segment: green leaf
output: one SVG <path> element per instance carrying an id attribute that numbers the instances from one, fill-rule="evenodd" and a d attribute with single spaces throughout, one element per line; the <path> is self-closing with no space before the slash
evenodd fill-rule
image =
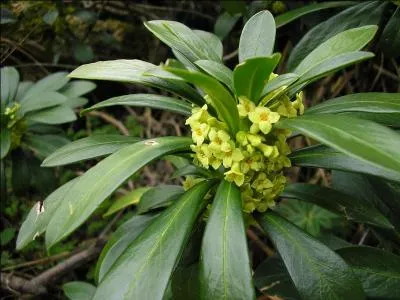
<path id="1" fill-rule="evenodd" d="M 192 227 L 196 220 L 200 212 L 208 202 L 204 201 L 204 197 L 212 185 L 213 182 L 203 181 L 189 190 L 173 205 L 166 210 L 140 234 L 138 238 L 134 240 L 113 265 L 100 284 L 94 297 L 94 300 L 106 299 L 135 299 L 140 297 L 140 299 L 161 299 L 167 286 L 168 282 L 189 237 Z"/>
<path id="2" fill-rule="evenodd" d="M 224 12 L 220 15 L 219 15 L 214 25 L 214 33 L 222 40 L 230 33 L 237 22 L 240 18 L 241 17 L 238 13 L 237 15 L 232 15 L 227 12 Z"/>
<path id="3" fill-rule="evenodd" d="M 192 164 L 187 164 L 187 165 L 177 168 L 177 170 L 173 173 L 171 177 L 174 178 L 182 176 L 193 175 L 199 177 L 209 178 L 213 178 L 220 177 L 221 173 L 212 170 L 208 170 L 202 167 L 199 167 Z"/>
<path id="4" fill-rule="evenodd" d="M 212 76 L 219 81 L 226 85 L 232 92 L 234 91 L 233 84 L 233 74 L 231 70 L 227 67 L 224 65 L 220 63 L 208 60 L 200 60 L 195 62 L 195 64 L 208 74 Z"/>
<path id="5" fill-rule="evenodd" d="M 346 67 L 363 61 L 374 57 L 374 54 L 370 52 L 360 51 L 353 52 L 349 52 L 337 55 L 330 58 L 326 59 L 320 63 L 310 69 L 301 76 L 300 79 L 296 82 L 296 86 L 306 82 L 308 84 L 328 75 L 329 74 L 342 69 Z M 305 86 L 303 84 L 302 88 Z"/>
<path id="6" fill-rule="evenodd" d="M 222 181 L 217 190 L 206 227 L 203 239 L 201 251 L 200 270 L 201 294 L 201 299 L 255 299 L 251 275 L 250 265 L 246 239 L 245 227 L 242 212 L 242 202 L 239 188 L 234 184 L 226 181 Z"/>
<path id="7" fill-rule="evenodd" d="M 4 228 L 0 233 L 0 245 L 4 247 L 6 245 L 15 237 L 16 229 L 14 228 Z"/>
<path id="8" fill-rule="evenodd" d="M 144 193 L 145 193 L 151 189 L 150 187 L 139 187 L 128 193 L 116 199 L 112 204 L 107 211 L 103 216 L 104 217 L 110 216 L 111 215 L 129 206 L 138 204 L 142 197 Z"/>
<path id="9" fill-rule="evenodd" d="M 18 86 L 17 92 L 14 98 L 16 101 L 21 102 L 21 101 L 29 88 L 33 85 L 33 82 L 31 81 L 22 81 L 24 82 L 20 82 Z"/>
<path id="10" fill-rule="evenodd" d="M 269 57 L 260 57 L 250 58 L 245 60 L 236 66 L 233 73 L 233 78 L 235 93 L 237 97 L 244 96 L 256 103 L 258 103 L 261 93 L 272 72 L 277 65 L 280 59 L 280 54 L 275 54 Z"/>
<path id="11" fill-rule="evenodd" d="M 283 120 L 279 122 L 279 126 L 296 130 L 347 155 L 360 160 L 371 166 L 383 169 L 388 173 L 400 180 L 400 157 L 397 150 L 400 149 L 400 135 L 394 131 L 385 127 L 370 121 L 344 116 L 340 116 L 324 114 L 325 115 L 309 115 L 296 118 Z"/>
<path id="12" fill-rule="evenodd" d="M 171 286 L 173 297 L 172 299 L 177 300 L 198 300 L 200 292 L 199 273 L 199 265 L 196 263 L 189 266 L 181 267 L 178 266 L 174 272 L 171 281 Z"/>
<path id="13" fill-rule="evenodd" d="M 1 157 L 0 158 L 3 159 L 8 153 L 10 149 L 11 143 L 11 133 L 9 129 L 7 128 L 1 128 L 0 135 L 1 148 L 0 146 Z"/>
<path id="14" fill-rule="evenodd" d="M 380 123 L 393 126 L 400 126 L 400 93 L 379 93 L 358 93 L 331 99 L 306 110 L 305 114 L 324 114 L 329 113 L 350 115 Z"/>
<path id="15" fill-rule="evenodd" d="M 149 140 L 145 140 L 123 148 L 116 152 L 99 163 L 84 174 L 76 185 L 69 192 L 56 212 L 55 212 L 46 232 L 46 243 L 48 248 L 67 236 L 85 221 L 102 202 L 119 186 L 128 178 L 145 165 L 158 157 L 175 152 L 187 150 L 192 142 L 190 138 L 178 137 L 162 137 Z"/>
<path id="16" fill-rule="evenodd" d="M 284 190 L 280 195 L 282 198 L 296 199 L 307 202 L 309 202 L 322 207 L 336 213 L 343 215 L 346 219 L 368 224 L 388 229 L 393 229 L 393 225 L 375 208 L 368 203 L 357 198 L 332 189 L 311 184 L 299 183 L 294 183 L 286 186 Z"/>
<path id="17" fill-rule="evenodd" d="M 97 282 L 101 282 L 114 263 L 131 243 L 135 240 L 152 221 L 158 216 L 157 214 L 153 215 L 147 214 L 149 215 L 138 216 L 136 215 L 132 217 L 127 221 L 120 226 L 118 228 L 112 235 L 111 237 L 104 247 L 100 255 L 96 265 L 96 273 L 95 277 Z"/>
<path id="18" fill-rule="evenodd" d="M 380 47 L 387 57 L 391 57 L 395 58 L 399 57 L 400 39 L 400 30 L 399 32 L 400 24 L 400 9 L 398 6 L 396 10 L 393 14 L 386 25 L 382 33 L 380 40 Z"/>
<path id="19" fill-rule="evenodd" d="M 87 104 L 88 103 L 88 99 L 83 97 L 77 97 L 75 98 L 69 98 L 65 103 L 65 105 L 73 109 L 76 108 L 81 107 Z"/>
<path id="20" fill-rule="evenodd" d="M 396 299 L 400 293 L 400 257 L 378 248 L 354 246 L 352 247 L 348 247 L 337 250 L 337 253 L 350 265 L 354 272 L 361 282 L 364 290 L 367 297 L 372 299 Z"/>
<path id="21" fill-rule="evenodd" d="M 21 100 L 21 101 L 25 99 L 34 95 L 40 96 L 43 92 L 57 91 L 67 84 L 70 79 L 67 76 L 68 73 L 64 72 L 59 72 L 55 73 L 45 77 L 34 84 L 27 90 L 24 96 Z"/>
<path id="22" fill-rule="evenodd" d="M 31 149 L 38 154 L 43 158 L 48 156 L 58 149 L 71 142 L 66 137 L 59 135 L 46 134 L 44 135 L 30 134 L 25 137 L 26 142 Z"/>
<path id="23" fill-rule="evenodd" d="M 338 237 L 335 235 L 331 233 L 325 233 L 319 236 L 318 237 L 319 242 L 320 241 L 329 247 L 330 249 L 335 250 L 345 247 L 352 246 L 352 244 L 343 239 Z"/>
<path id="24" fill-rule="evenodd" d="M 321 44 L 337 34 L 351 28 L 359 27 L 365 25 L 371 25 L 378 24 L 381 16 L 387 3 L 379 1 L 366 1 L 349 8 L 321 23 L 315 26 L 308 32 L 303 37 L 290 53 L 287 67 L 291 72 L 307 55 Z"/>
<path id="25" fill-rule="evenodd" d="M 193 32 L 199 36 L 208 46 L 209 48 L 213 49 L 218 56 L 220 61 L 221 59 L 222 61 L 223 51 L 223 45 L 221 41 L 217 36 L 212 33 L 206 31 L 200 30 L 193 30 Z"/>
<path id="26" fill-rule="evenodd" d="M 181 114 L 185 116 L 191 116 L 191 105 L 185 101 L 175 98 L 157 95 L 147 94 L 130 94 L 125 96 L 114 97 L 104 101 L 98 103 L 92 106 L 81 111 L 81 114 L 94 110 L 101 108 L 118 105 L 122 105 L 138 107 L 149 107 L 164 110 L 175 112 Z"/>
<path id="27" fill-rule="evenodd" d="M 216 111 L 220 120 L 225 121 L 230 129 L 232 134 L 235 134 L 238 130 L 239 121 L 239 117 L 238 112 L 236 106 L 236 100 L 232 96 L 218 81 L 211 77 L 205 74 L 196 71 L 190 70 L 186 70 L 170 68 L 167 67 L 166 70 L 185 79 L 187 81 L 192 83 L 196 85 L 205 91 L 209 96 L 209 103 Z"/>
<path id="28" fill-rule="evenodd" d="M 349 267 L 340 256 L 319 241 L 275 213 L 269 212 L 258 216 L 258 220 L 263 228 L 275 244 L 296 287 L 299 293 L 303 299 L 323 300 L 334 299 L 364 299 L 365 297 L 360 283 L 354 275 Z"/>
<path id="29" fill-rule="evenodd" d="M 82 63 L 92 61 L 94 58 L 94 54 L 93 49 L 90 45 L 79 42 L 78 42 L 74 45 L 73 50 L 73 56 L 77 61 Z"/>
<path id="30" fill-rule="evenodd" d="M 79 97 L 92 91 L 96 88 L 96 84 L 92 82 L 84 80 L 77 80 L 67 83 L 59 92 L 66 96 L 70 98 L 74 98 Z"/>
<path id="31" fill-rule="evenodd" d="M 68 98 L 65 96 L 57 92 L 44 92 L 39 95 L 33 95 L 29 97 L 24 98 L 21 102 L 21 111 L 25 114 L 32 111 L 39 110 L 47 108 L 56 106 L 62 104 L 66 102 Z"/>
<path id="32" fill-rule="evenodd" d="M 369 25 L 361 27 L 349 29 L 334 36 L 320 45 L 304 58 L 294 71 L 294 73 L 304 75 L 308 71 L 326 60 L 345 53 L 350 52 L 357 51 L 364 47 L 374 36 L 378 28 L 376 25 Z"/>
<path id="33" fill-rule="evenodd" d="M 63 290 L 68 299 L 73 300 L 91 300 L 96 290 L 96 287 L 86 282 L 78 281 L 73 281 L 63 284 Z"/>
<path id="34" fill-rule="evenodd" d="M 242 31 L 239 43 L 239 63 L 250 58 L 262 56 L 269 56 L 273 53 L 275 40 L 276 30 L 275 23 L 274 19 L 272 15 L 269 11 L 264 10 L 256 14 L 249 19 L 245 25 Z"/>
<path id="35" fill-rule="evenodd" d="M 103 61 L 84 65 L 79 67 L 69 74 L 69 77 L 82 78 L 86 79 L 118 81 L 123 82 L 138 83 L 162 89 L 183 97 L 191 102 L 201 106 L 204 102 L 204 99 L 192 88 L 188 85 L 180 81 L 162 78 L 159 78 L 150 74 L 144 75 L 147 72 L 158 67 L 150 63 L 138 60 L 115 60 L 111 61 Z"/>
<path id="36" fill-rule="evenodd" d="M 256 287 L 263 292 L 269 295 L 273 295 L 279 297 L 283 299 L 301 299 L 281 258 L 275 255 L 270 257 L 269 257 L 259 265 L 255 271 L 254 276 L 254 282 Z"/>
<path id="37" fill-rule="evenodd" d="M 115 152 L 126 146 L 130 145 L 140 140 L 139 138 L 135 137 L 116 135 L 93 135 L 70 143 L 58 149 L 49 156 L 43 161 L 42 166 L 47 167 L 51 167 L 69 164 L 110 154 Z"/>
<path id="38" fill-rule="evenodd" d="M 146 213 L 151 210 L 163 207 L 169 206 L 170 204 L 184 193 L 184 189 L 180 186 L 176 185 L 161 185 L 146 191 L 141 198 L 137 206 L 137 213 L 140 214 Z"/>
<path id="39" fill-rule="evenodd" d="M 198 60 L 206 59 L 207 60 L 220 61 L 218 53 L 211 45 L 206 43 L 204 39 L 194 32 L 188 27 L 181 23 L 173 21 L 161 20 L 154 20 L 143 23 L 147 29 L 153 33 L 158 38 L 170 47 L 180 53 L 192 63 Z"/>
<path id="40" fill-rule="evenodd" d="M 79 180 L 79 178 L 75 178 L 57 189 L 53 192 L 44 200 L 42 209 L 40 209 L 40 202 L 38 202 L 33 206 L 28 215 L 24 221 L 19 231 L 17 239 L 16 246 L 17 250 L 21 250 L 23 248 L 40 235 L 45 231 L 50 220 L 55 212 L 62 202 L 64 197 L 68 194 L 73 185 Z"/>
<path id="41" fill-rule="evenodd" d="M 324 168 L 336 170 L 342 170 L 350 172 L 363 173 L 381 177 L 391 180 L 400 181 L 397 172 L 388 172 L 385 168 L 377 167 L 367 164 L 363 160 L 356 159 L 337 150 L 321 145 L 317 145 L 297 150 L 290 154 L 289 157 L 293 165 L 308 167 Z"/>
<path id="42" fill-rule="evenodd" d="M 15 100 L 16 93 L 17 93 L 20 76 L 16 68 L 12 67 L 5 67 L 1 68 L 1 75 L 0 73 L 1 81 L 1 90 L 0 88 L 1 96 L 1 103 L 2 111 L 7 105 L 7 104 Z"/>
<path id="43" fill-rule="evenodd" d="M 47 124 L 61 124 L 71 122 L 76 120 L 77 118 L 74 112 L 71 108 L 64 104 L 57 106 L 36 111 L 30 113 L 26 115 L 27 120 L 40 123 Z"/>
<path id="44" fill-rule="evenodd" d="M 282 74 L 267 82 L 261 94 L 261 98 L 265 97 L 268 94 L 281 88 L 285 86 L 289 86 L 297 80 L 298 80 L 299 76 L 296 74 L 292 73 L 288 73 L 286 74 Z"/>
<path id="45" fill-rule="evenodd" d="M 331 1 L 329 2 L 315 3 L 307 5 L 302 6 L 296 9 L 291 10 L 276 17 L 275 20 L 277 29 L 305 15 L 318 11 L 325 9 L 339 7 L 352 5 L 358 3 L 354 1 Z"/>

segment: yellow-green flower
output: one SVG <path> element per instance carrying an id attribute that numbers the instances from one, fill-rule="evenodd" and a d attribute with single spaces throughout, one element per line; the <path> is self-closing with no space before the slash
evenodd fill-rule
<path id="1" fill-rule="evenodd" d="M 214 152 L 212 153 L 226 152 L 231 151 L 232 147 L 231 143 L 230 142 L 230 136 L 226 131 L 222 130 L 218 130 L 218 132 L 215 128 L 211 128 L 209 132 L 208 136 L 210 140 L 210 150 Z"/>
<path id="2" fill-rule="evenodd" d="M 256 108 L 255 104 L 246 97 L 244 96 L 240 96 L 239 99 L 239 103 L 237 106 L 239 114 L 239 116 L 243 118 L 248 116 L 249 113 L 254 111 Z"/>
<path id="3" fill-rule="evenodd" d="M 261 192 L 266 189 L 271 188 L 273 187 L 273 183 L 269 180 L 266 174 L 267 173 L 259 173 L 257 177 L 253 182 L 251 186 L 254 188 L 255 188 L 256 191 Z"/>
<path id="4" fill-rule="evenodd" d="M 240 170 L 240 168 L 239 163 L 234 163 L 229 171 L 228 171 L 224 173 L 225 177 L 226 180 L 230 182 L 235 182 L 236 185 L 240 187 L 244 182 L 244 175 Z"/>
<path id="5" fill-rule="evenodd" d="M 239 148 L 236 148 L 231 151 L 227 152 L 224 152 L 223 160 L 223 164 L 225 168 L 231 167 L 232 164 L 235 163 L 239 162 L 244 159 L 244 156 Z"/>
<path id="6" fill-rule="evenodd" d="M 207 136 L 210 129 L 210 127 L 208 124 L 204 123 L 199 123 L 195 122 L 197 123 L 192 123 L 191 130 L 192 128 L 192 138 L 194 142 L 198 145 L 201 145 L 204 141 Z"/>
<path id="7" fill-rule="evenodd" d="M 201 145 L 191 145 L 191 148 L 194 153 L 195 151 L 195 157 L 202 166 L 207 169 L 209 168 L 209 162 L 212 155 L 209 149 L 207 144 L 203 144 Z"/>
<path id="8" fill-rule="evenodd" d="M 257 133 L 260 129 L 264 134 L 268 134 L 271 130 L 272 128 L 272 124 L 278 122 L 280 116 L 277 112 L 272 112 L 269 108 L 263 107 L 256 107 L 256 109 L 248 115 L 250 120 L 253 124 L 250 129 L 251 134 L 252 133 Z"/>
<path id="9" fill-rule="evenodd" d="M 295 108 L 297 110 L 299 115 L 302 115 L 304 112 L 303 96 L 303 92 L 301 90 L 301 92 L 296 94 L 296 99 L 293 103 L 293 108 Z"/>
<path id="10" fill-rule="evenodd" d="M 293 103 L 290 100 L 286 95 L 283 95 L 280 100 L 280 104 L 277 109 L 277 113 L 278 113 L 282 116 L 290 118 L 296 117 L 297 116 L 297 112 L 296 108 L 293 107 Z"/>
<path id="11" fill-rule="evenodd" d="M 206 123 L 209 117 L 209 115 L 207 109 L 208 108 L 206 104 L 204 106 L 200 108 L 198 107 L 193 108 L 192 111 L 192 115 L 186 120 L 185 124 L 188 125 L 192 126 L 192 124 L 202 123 Z"/>

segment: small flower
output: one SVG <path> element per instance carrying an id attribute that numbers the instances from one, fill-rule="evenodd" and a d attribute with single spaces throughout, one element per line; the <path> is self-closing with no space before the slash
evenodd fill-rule
<path id="1" fill-rule="evenodd" d="M 257 107 L 254 111 L 249 113 L 249 118 L 252 123 L 258 125 L 259 129 L 265 134 L 267 134 L 271 131 L 272 127 L 272 124 L 278 122 L 278 121 L 280 117 L 278 113 L 274 112 L 272 112 L 269 108 L 263 107 Z"/>
<path id="2" fill-rule="evenodd" d="M 188 125 L 192 126 L 192 124 L 199 123 L 206 123 L 209 117 L 209 115 L 207 111 L 207 105 L 205 104 L 204 106 L 200 108 L 198 107 L 193 108 L 192 111 L 192 115 L 186 120 L 185 124 Z"/>
<path id="3" fill-rule="evenodd" d="M 235 163 L 231 166 L 233 167 L 228 171 L 224 173 L 225 177 L 226 180 L 230 182 L 235 182 L 236 185 L 240 187 L 244 182 L 244 175 L 240 170 L 239 163 Z"/>
<path id="4" fill-rule="evenodd" d="M 208 169 L 209 167 L 209 162 L 212 155 L 208 148 L 208 146 L 207 144 L 204 144 L 200 145 L 196 145 L 198 146 L 192 145 L 191 146 L 191 150 L 195 152 L 196 156 L 195 156 L 200 164 L 205 168 Z"/>
<path id="5" fill-rule="evenodd" d="M 304 112 L 303 96 L 303 92 L 301 90 L 301 92 L 296 94 L 296 99 L 293 103 L 293 108 L 295 108 L 297 110 L 299 115 L 302 115 Z"/>
<path id="6" fill-rule="evenodd" d="M 248 116 L 249 113 L 254 111 L 256 107 L 255 104 L 246 97 L 244 96 L 240 96 L 239 99 L 239 103 L 237 106 L 239 114 L 239 116 L 243 118 Z"/>
<path id="7" fill-rule="evenodd" d="M 210 127 L 208 124 L 204 123 L 193 123 L 192 126 L 192 138 L 194 142 L 198 145 L 201 145 L 204 141 L 207 136 L 210 129 Z"/>
<path id="8" fill-rule="evenodd" d="M 224 153 L 223 162 L 224 167 L 226 168 L 230 167 L 233 163 L 239 162 L 244 159 L 244 156 L 239 148 L 236 148 L 232 150 L 232 151 Z"/>
<path id="9" fill-rule="evenodd" d="M 261 192 L 266 189 L 271 188 L 273 187 L 273 183 L 270 181 L 265 173 L 259 173 L 257 177 L 253 182 L 251 186 L 257 190 L 255 191 Z"/>
<path id="10" fill-rule="evenodd" d="M 214 128 L 212 128 L 209 132 L 208 136 L 210 140 L 210 150 L 214 153 L 224 152 L 231 151 L 232 145 L 231 147 L 230 139 L 231 139 L 229 135 L 226 131 L 222 130 L 218 130 L 218 131 Z"/>
<path id="11" fill-rule="evenodd" d="M 278 106 L 277 111 L 280 115 L 285 117 L 292 118 L 297 116 L 297 110 L 293 107 L 293 103 L 290 100 L 286 95 L 283 95 L 280 100 L 281 104 Z"/>

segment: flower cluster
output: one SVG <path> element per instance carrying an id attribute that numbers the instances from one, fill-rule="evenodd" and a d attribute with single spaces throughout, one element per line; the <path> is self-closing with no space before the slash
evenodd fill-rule
<path id="1" fill-rule="evenodd" d="M 222 171 L 226 180 L 234 183 L 240 187 L 242 193 L 243 210 L 249 213 L 255 210 L 263 212 L 275 204 L 275 199 L 285 186 L 286 179 L 283 173 L 283 168 L 290 167 L 291 163 L 287 156 L 291 152 L 286 142 L 287 137 L 291 134 L 289 130 L 280 129 L 273 126 L 282 118 L 292 118 L 303 113 L 304 109 L 302 98 L 302 93 L 298 93 L 295 101 L 291 101 L 286 95 L 279 95 L 268 102 L 266 106 L 261 105 L 257 106 L 251 101 L 245 97 L 239 97 L 238 111 L 241 119 L 241 129 L 233 137 L 229 132 L 226 124 L 209 114 L 207 105 L 193 108 L 191 116 L 186 120 L 186 124 L 190 126 L 194 143 L 191 147 L 194 153 L 194 162 L 207 169 L 211 167 L 216 170 Z M 266 103 L 265 98 L 259 103 Z"/>

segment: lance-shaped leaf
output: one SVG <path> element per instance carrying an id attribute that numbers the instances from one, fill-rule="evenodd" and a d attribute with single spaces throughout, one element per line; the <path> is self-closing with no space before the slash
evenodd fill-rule
<path id="1" fill-rule="evenodd" d="M 34 205 L 23 223 L 18 234 L 16 245 L 17 250 L 21 250 L 23 248 L 46 230 L 48 224 L 51 218 L 57 209 L 60 205 L 64 197 L 69 191 L 79 178 L 76 178 L 63 185 L 50 194 L 44 201 L 42 204 L 39 202 Z"/>
<path id="2" fill-rule="evenodd" d="M 201 211 L 207 203 L 203 198 L 213 184 L 213 182 L 205 181 L 198 184 L 186 192 L 175 204 L 171 206 L 165 211 L 144 230 L 129 246 L 115 262 L 100 284 L 94 297 L 93 300 L 107 299 L 162 299 L 169 280 L 174 269 L 182 253 L 191 232 L 192 227 Z"/>
<path id="3" fill-rule="evenodd" d="M 192 63 L 198 60 L 204 59 L 209 60 L 220 61 L 219 55 L 211 45 L 206 43 L 204 39 L 194 32 L 188 27 L 181 23 L 173 21 L 161 20 L 152 20 L 154 21 L 145 22 L 144 24 L 149 31 L 150 31 L 158 38 L 170 47 L 180 53 Z"/>
<path id="4" fill-rule="evenodd" d="M 95 277 L 97 282 L 101 282 L 106 274 L 115 262 L 124 251 L 143 231 L 158 215 L 157 214 L 149 215 L 138 216 L 136 215 L 131 218 L 120 226 L 118 228 L 112 235 L 111 237 L 104 247 L 101 253 L 97 262 L 96 267 Z"/>
<path id="5" fill-rule="evenodd" d="M 71 108 L 64 104 L 53 107 L 44 109 L 31 112 L 25 116 L 28 120 L 39 123 L 46 124 L 61 124 L 71 122 L 77 119 L 77 118 L 74 112 Z"/>
<path id="6" fill-rule="evenodd" d="M 400 179 L 400 157 L 397 150 L 400 149 L 400 135 L 394 131 L 385 127 L 370 121 L 346 116 L 340 116 L 324 114 L 325 115 L 312 115 L 304 116 L 293 119 L 287 119 L 279 122 L 279 126 L 297 130 L 306 135 L 324 144 L 340 151 L 343 153 L 362 161 L 366 164 L 383 169 L 389 173 L 395 175 Z"/>
<path id="7" fill-rule="evenodd" d="M 92 106 L 81 111 L 81 114 L 94 110 L 99 109 L 106 107 L 119 105 L 123 105 L 137 107 L 149 107 L 164 110 L 175 112 L 183 115 L 188 116 L 191 114 L 191 105 L 185 101 L 170 97 L 157 95 L 147 94 L 131 94 L 123 96 L 114 97 L 104 101 L 98 103 Z"/>
<path id="8" fill-rule="evenodd" d="M 92 82 L 83 80 L 76 80 L 66 84 L 59 92 L 68 97 L 72 98 L 79 97 L 90 92 L 96 88 L 96 84 Z"/>
<path id="9" fill-rule="evenodd" d="M 74 163 L 84 160 L 91 159 L 113 153 L 122 148 L 140 140 L 139 138 L 135 137 L 116 135 L 93 135 L 70 143 L 58 149 L 45 159 L 42 164 L 43 167 L 51 167 Z"/>
<path id="10" fill-rule="evenodd" d="M 340 256 L 313 237 L 278 215 L 272 212 L 268 212 L 258 216 L 257 218 L 260 224 L 272 240 L 280 254 L 297 290 L 303 299 L 327 300 L 328 299 L 365 299 L 361 284 L 355 276 L 350 268 Z"/>
<path id="11" fill-rule="evenodd" d="M 69 192 L 63 199 L 62 203 L 54 214 L 46 231 L 46 244 L 48 248 L 67 236 L 85 221 L 102 202 L 119 186 L 128 178 L 137 171 L 148 163 L 157 158 L 164 155 L 189 149 L 191 142 L 191 138 L 177 137 L 163 137 L 150 140 L 145 140 L 123 148 L 116 152 L 99 163 L 84 174 L 79 181 Z"/>
<path id="12" fill-rule="evenodd" d="M 331 38 L 320 45 L 308 55 L 302 61 L 293 72 L 295 73 L 303 75 L 312 68 L 323 62 L 324 60 L 329 59 L 344 53 L 350 52 L 357 51 L 364 47 L 374 36 L 376 32 L 378 27 L 374 25 L 370 25 L 361 27 L 350 29 L 340 33 Z"/>
<path id="13" fill-rule="evenodd" d="M 364 290 L 367 297 L 372 299 L 396 299 L 400 293 L 400 257 L 391 253 L 376 248 L 357 246 L 347 247 L 337 250 L 337 253 L 350 265 L 354 272 L 361 282 Z"/>
<path id="14" fill-rule="evenodd" d="M 210 76 L 201 73 L 196 71 L 190 70 L 186 70 L 171 68 L 166 67 L 166 70 L 183 78 L 187 81 L 196 85 L 207 93 L 209 97 L 209 103 L 216 111 L 218 115 L 219 119 L 226 122 L 230 129 L 232 134 L 234 134 L 238 131 L 239 119 L 238 111 L 236 107 L 236 101 L 228 91 L 216 80 Z"/>
<path id="15" fill-rule="evenodd" d="M 141 198 L 145 193 L 151 189 L 151 187 L 139 187 L 128 193 L 116 199 L 103 216 L 104 217 L 106 217 L 115 213 L 129 206 L 138 204 L 141 199 Z"/>
<path id="16" fill-rule="evenodd" d="M 334 98 L 312 107 L 306 110 L 305 114 L 344 114 L 359 117 L 387 125 L 400 126 L 400 93 L 358 93 L 335 98 Z"/>
<path id="17" fill-rule="evenodd" d="M 44 92 L 56 91 L 60 89 L 67 84 L 70 79 L 67 76 L 68 73 L 64 72 L 59 72 L 55 73 L 45 77 L 34 84 L 28 89 L 21 100 L 25 100 L 25 99 L 34 95 L 39 96 Z"/>
<path id="18" fill-rule="evenodd" d="M 21 110 L 24 114 L 30 112 L 30 111 L 39 110 L 55 106 L 62 104 L 66 102 L 68 98 L 64 95 L 54 91 L 52 92 L 44 92 L 39 95 L 33 95 L 24 99 L 21 103 Z"/>
<path id="19" fill-rule="evenodd" d="M 370 174 L 371 175 L 381 177 L 395 181 L 400 181 L 400 178 L 397 172 L 387 171 L 385 168 L 377 167 L 365 163 L 364 161 L 354 158 L 339 151 L 322 145 L 313 146 L 304 148 L 295 151 L 288 156 L 293 164 L 298 166 L 322 168 L 337 170 L 342 170 L 350 172 Z"/>
<path id="20" fill-rule="evenodd" d="M 342 215 L 349 220 L 352 220 L 358 222 L 365 223 L 384 228 L 393 229 L 393 227 L 385 216 L 384 216 L 373 206 L 355 197 L 350 196 L 344 193 L 328 188 L 310 184 L 300 183 L 286 185 L 284 191 L 279 195 L 284 198 L 290 198 L 312 203 L 327 209 L 331 211 Z"/>
<path id="21" fill-rule="evenodd" d="M 278 63 L 280 58 L 280 54 L 275 54 L 269 57 L 257 57 L 248 59 L 244 61 L 236 66 L 233 73 L 233 77 L 235 93 L 237 97 L 244 96 L 257 104 L 262 91 L 272 72 Z"/>
<path id="22" fill-rule="evenodd" d="M 222 64 L 214 61 L 206 60 L 199 60 L 194 63 L 204 71 L 215 78 L 216 79 L 226 85 L 232 92 L 234 91 L 233 84 L 233 74 L 231 70 L 229 68 Z"/>
<path id="23" fill-rule="evenodd" d="M 209 169 L 210 170 L 200 167 L 196 166 L 192 164 L 187 164 L 187 165 L 177 168 L 177 170 L 173 173 L 171 177 L 174 178 L 182 176 L 193 175 L 198 177 L 211 178 L 221 177 L 221 173 L 220 172 Z"/>
<path id="24" fill-rule="evenodd" d="M 399 31 L 400 25 L 400 9 L 398 6 L 396 10 L 392 15 L 385 27 L 382 33 L 380 40 L 380 46 L 385 55 L 388 57 L 398 58 L 400 54 L 399 55 L 400 41 L 400 35 Z"/>
<path id="25" fill-rule="evenodd" d="M 311 4 L 302 6 L 296 9 L 291 10 L 276 17 L 275 20 L 277 29 L 305 15 L 325 9 L 337 7 L 353 5 L 359 3 L 354 1 L 331 1 L 327 2 L 315 3 Z"/>
<path id="26" fill-rule="evenodd" d="M 243 221 L 241 196 L 239 188 L 234 184 L 226 181 L 222 181 L 217 190 L 206 227 L 202 243 L 200 270 L 201 294 L 201 299 L 254 299 L 254 291 L 251 276 L 251 272 L 246 240 L 245 226 Z"/>
<path id="27" fill-rule="evenodd" d="M 242 31 L 239 43 L 239 50 L 238 54 L 239 58 L 239 63 L 250 58 L 264 56 L 269 56 L 273 53 L 275 40 L 276 30 L 275 23 L 274 19 L 272 15 L 269 11 L 264 10 L 256 14 L 249 19 L 245 25 Z"/>
<path id="28" fill-rule="evenodd" d="M 71 141 L 65 137 L 61 135 L 46 134 L 42 135 L 34 134 L 30 134 L 25 137 L 25 141 L 29 148 L 30 148 L 38 154 L 43 158 L 51 154 L 58 149 L 64 146 Z"/>
<path id="29" fill-rule="evenodd" d="M 12 102 L 14 100 L 17 93 L 19 82 L 20 77 L 18 71 L 13 67 L 4 67 L 2 68 L 1 69 L 1 75 L 0 73 L 1 81 L 1 90 L 0 88 L 1 96 L 1 105 L 2 109 L 6 107 L 8 103 Z"/>
<path id="30" fill-rule="evenodd" d="M 163 207 L 169 206 L 170 204 L 184 193 L 184 189 L 180 186 L 176 185 L 160 185 L 145 192 L 141 198 L 137 206 L 137 213 L 140 214 L 146 213 L 151 210 Z"/>
<path id="31" fill-rule="evenodd" d="M 102 61 L 80 66 L 68 75 L 69 77 L 99 80 L 106 80 L 123 82 L 138 83 L 162 89 L 183 97 L 188 100 L 200 106 L 204 103 L 204 99 L 191 87 L 183 82 L 176 80 L 161 78 L 149 74 L 145 75 L 146 72 L 158 67 L 150 63 L 136 59 L 134 60 L 124 60 Z"/>
<path id="32" fill-rule="evenodd" d="M 223 45 L 220 39 L 214 34 L 213 33 L 201 30 L 193 30 L 193 32 L 201 38 L 207 45 L 211 50 L 212 48 L 214 53 L 215 52 L 218 56 L 220 62 L 222 60 L 223 52 Z"/>
<path id="33" fill-rule="evenodd" d="M 291 85 L 293 83 L 298 80 L 299 76 L 296 74 L 292 73 L 288 73 L 286 74 L 282 74 L 267 82 L 261 94 L 261 98 L 262 98 L 268 94 L 281 88 L 285 86 L 287 87 Z"/>

